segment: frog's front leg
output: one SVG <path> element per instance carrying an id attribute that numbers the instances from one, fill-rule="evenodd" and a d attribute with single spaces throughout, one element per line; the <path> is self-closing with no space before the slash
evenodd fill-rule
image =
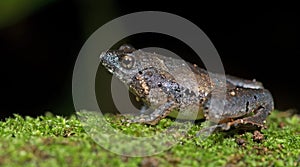
<path id="1" fill-rule="evenodd" d="M 225 103 L 223 110 L 214 105 L 210 106 L 209 111 L 205 111 L 206 117 L 208 119 L 219 124 L 212 127 L 217 129 L 215 130 L 228 130 L 232 127 L 243 129 L 248 129 L 246 130 L 252 129 L 263 128 L 265 121 L 267 117 L 271 112 L 274 108 L 273 100 L 271 95 L 269 91 L 265 89 L 254 89 L 237 88 L 227 91 Z M 211 99 L 204 105 L 210 105 Z"/>
<path id="2" fill-rule="evenodd" d="M 174 81 L 174 77 L 166 71 L 161 70 L 157 70 L 156 68 L 150 67 L 139 71 L 133 78 L 130 84 L 131 91 L 134 92 L 137 97 L 141 98 L 146 105 L 150 108 L 156 109 L 150 114 L 146 115 L 143 114 L 133 119 L 126 121 L 131 123 L 135 122 L 144 123 L 153 125 L 158 123 L 158 121 L 167 116 L 174 108 L 178 108 L 179 104 L 178 99 L 180 92 L 180 86 Z"/>
<path id="3" fill-rule="evenodd" d="M 178 104 L 174 101 L 170 101 L 168 102 L 163 104 L 152 112 L 152 113 L 148 115 L 144 115 L 136 116 L 132 119 L 125 120 L 128 122 L 131 123 L 144 123 L 148 124 L 153 125 L 157 124 L 159 121 L 169 115 L 169 114 L 173 109 L 178 107 Z"/>

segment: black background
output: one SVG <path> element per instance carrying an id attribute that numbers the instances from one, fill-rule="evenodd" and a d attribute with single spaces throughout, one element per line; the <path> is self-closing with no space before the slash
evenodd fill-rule
<path id="1" fill-rule="evenodd" d="M 7 117 L 13 113 L 19 113 L 25 115 L 39 115 L 47 111 L 62 115 L 67 115 L 74 112 L 72 100 L 72 72 L 76 58 L 83 44 L 92 33 L 105 23 L 120 16 L 134 12 L 148 10 L 152 10 L 168 12 L 184 17 L 194 23 L 206 33 L 217 49 L 222 60 L 226 73 L 249 79 L 255 78 L 263 83 L 273 94 L 276 108 L 281 110 L 294 109 L 300 110 L 300 103 L 298 95 L 300 83 L 298 79 L 299 64 L 297 58 L 299 54 L 299 10 L 292 5 L 284 4 L 208 4 L 185 2 L 178 2 L 166 3 L 151 1 L 138 2 L 118 1 L 85 1 L 55 1 L 42 7 L 26 17 L 0 29 L 1 73 L 2 95 L 1 118 Z M 144 40 L 140 37 L 132 41 L 134 46 L 158 46 L 178 50 L 178 43 L 171 40 L 160 40 L 159 36 L 145 35 Z M 182 56 L 190 61 L 189 56 Z"/>

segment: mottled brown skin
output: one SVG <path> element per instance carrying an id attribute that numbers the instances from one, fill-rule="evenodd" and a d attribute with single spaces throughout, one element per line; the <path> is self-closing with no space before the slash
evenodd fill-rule
<path id="1" fill-rule="evenodd" d="M 154 53 L 150 53 L 135 49 L 128 45 L 122 45 L 119 50 L 111 50 L 101 53 L 100 58 L 101 64 L 111 73 L 124 83 L 129 86 L 130 92 L 136 96 L 147 106 L 153 109 L 151 113 L 141 115 L 127 121 L 129 122 L 136 122 L 154 125 L 167 116 L 171 116 L 174 111 L 178 111 L 178 115 L 180 119 L 197 119 L 204 118 L 217 124 L 210 128 L 213 130 L 228 130 L 232 127 L 243 129 L 252 129 L 263 128 L 266 118 L 274 108 L 273 99 L 269 91 L 263 88 L 262 84 L 254 80 L 246 80 L 227 75 L 224 84 L 221 79 L 216 82 L 211 81 L 211 77 L 220 77 L 220 74 L 214 74 L 182 60 L 164 56 Z M 226 85 L 225 96 L 223 101 L 221 95 L 216 94 L 217 85 Z M 222 101 L 223 107 L 216 105 L 210 105 L 212 102 L 212 98 Z"/>

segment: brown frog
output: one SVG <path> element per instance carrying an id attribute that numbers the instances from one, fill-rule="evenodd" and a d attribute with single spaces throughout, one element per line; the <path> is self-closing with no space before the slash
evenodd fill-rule
<path id="1" fill-rule="evenodd" d="M 129 87 L 130 92 L 136 96 L 147 106 L 156 109 L 152 112 L 147 114 L 144 113 L 132 119 L 126 120 L 131 123 L 136 122 L 154 125 L 167 116 L 177 116 L 181 119 L 205 119 L 216 123 L 212 127 L 212 129 L 224 130 L 228 130 L 232 128 L 245 129 L 257 129 L 264 128 L 265 120 L 274 108 L 273 98 L 269 91 L 263 87 L 261 83 L 255 80 L 246 80 L 227 75 L 224 84 L 226 88 L 223 101 L 218 95 L 212 95 L 220 81 L 212 81 L 210 76 L 222 76 L 219 74 L 213 74 L 193 64 L 187 63 L 182 60 L 157 54 L 134 49 L 131 45 L 123 45 L 117 50 L 109 50 L 101 53 L 100 58 L 101 64 L 112 74 Z M 220 100 L 223 105 L 211 105 L 213 99 Z"/>

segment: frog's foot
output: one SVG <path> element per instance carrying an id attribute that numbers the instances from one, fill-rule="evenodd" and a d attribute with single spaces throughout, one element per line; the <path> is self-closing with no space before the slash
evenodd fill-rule
<path id="1" fill-rule="evenodd" d="M 244 118 L 246 119 L 238 119 L 231 122 L 224 123 L 210 126 L 201 130 L 197 133 L 197 136 L 204 134 L 206 136 L 210 135 L 209 134 L 223 131 L 227 131 L 232 130 L 232 131 L 236 130 L 241 131 L 245 130 L 246 131 L 257 130 L 265 128 L 264 124 L 259 124 L 255 122 L 248 120 L 248 118 Z"/>
<path id="2" fill-rule="evenodd" d="M 143 115 L 136 116 L 133 118 L 127 119 L 126 122 L 131 123 L 143 123 L 152 125 L 156 125 L 159 121 L 169 115 L 170 112 L 176 107 L 175 102 L 171 101 L 164 104 L 158 108 L 154 110 L 151 114 L 147 115 L 141 114 Z"/>
<path id="3" fill-rule="evenodd" d="M 209 134 L 215 132 L 222 131 L 235 130 L 233 129 L 243 130 L 247 130 L 247 131 L 251 130 L 255 130 L 262 129 L 266 128 L 265 124 L 266 122 L 265 120 L 266 118 L 269 114 L 269 109 L 264 108 L 260 108 L 253 113 L 255 113 L 254 115 L 239 119 L 238 119 L 228 122 L 215 125 L 209 127 L 199 131 L 199 134 Z"/>

